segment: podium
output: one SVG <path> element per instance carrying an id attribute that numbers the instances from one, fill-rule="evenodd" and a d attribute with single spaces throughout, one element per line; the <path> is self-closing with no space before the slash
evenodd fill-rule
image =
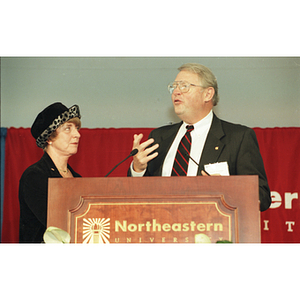
<path id="1" fill-rule="evenodd" d="M 96 178 L 49 178 L 48 201 L 47 227 L 54 226 L 67 231 L 71 237 L 71 243 L 193 243 L 227 241 L 234 243 L 261 243 L 260 222 L 258 176 L 231 176 L 205 177 L 201 176 L 191 177 L 144 177 L 140 178 L 124 177 Z"/>

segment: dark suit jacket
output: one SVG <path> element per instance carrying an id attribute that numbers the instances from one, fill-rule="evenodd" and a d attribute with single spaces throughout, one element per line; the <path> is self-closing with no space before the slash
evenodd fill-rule
<path id="1" fill-rule="evenodd" d="M 45 152 L 41 159 L 36 163 L 27 168 L 22 175 L 19 184 L 20 221 L 19 228 L 19 241 L 27 243 L 31 242 L 40 243 L 43 241 L 43 235 L 46 229 L 47 221 L 47 209 L 48 187 L 48 178 L 62 178 L 62 177 L 48 154 Z M 78 174 L 68 165 L 69 170 L 71 171 L 74 177 L 82 177 Z"/>
<path id="2" fill-rule="evenodd" d="M 200 176 L 205 164 L 227 161 L 230 175 L 259 175 L 259 188 L 260 210 L 263 211 L 270 207 L 271 202 L 270 191 L 268 184 L 263 162 L 255 133 L 252 129 L 242 125 L 234 124 L 220 120 L 214 113 L 212 124 L 207 137 L 199 163 L 198 174 Z M 182 123 L 183 122 L 165 126 L 155 129 L 150 133 L 149 137 L 155 140 L 154 144 L 158 143 L 160 147 L 156 150 L 159 155 L 148 163 L 148 167 L 144 176 L 161 176 L 163 163 L 165 158 Z M 128 176 L 131 175 L 129 170 Z"/>

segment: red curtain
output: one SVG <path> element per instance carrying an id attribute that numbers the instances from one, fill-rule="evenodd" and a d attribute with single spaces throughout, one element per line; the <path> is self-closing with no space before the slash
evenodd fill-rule
<path id="1" fill-rule="evenodd" d="M 300 174 L 299 170 L 300 164 L 300 156 L 299 152 L 300 140 L 300 128 L 290 127 L 288 128 L 265 128 L 267 129 L 254 128 L 256 133 L 264 163 L 272 196 L 272 206 L 266 211 L 261 214 L 261 233 L 263 242 L 269 242 L 284 243 L 293 242 L 300 243 L 300 225 L 299 221 L 300 209 L 299 197 L 300 185 Z"/>
<path id="2" fill-rule="evenodd" d="M 264 162 L 273 199 L 272 207 L 265 212 L 261 213 L 261 224 L 262 242 L 300 242 L 300 226 L 296 217 L 300 212 L 300 207 L 298 197 L 300 182 L 300 174 L 297 167 L 300 167 L 300 159 L 298 147 L 300 142 L 300 128 L 254 128 L 257 136 Z M 152 128 L 90 129 L 83 128 L 80 132 L 81 136 L 80 144 L 78 153 L 70 158 L 69 162 L 72 168 L 84 177 L 103 177 L 119 162 L 130 154 L 134 133 L 143 133 L 146 140 Z M 7 132 L 6 143 L 5 172 L 4 208 L 2 232 L 2 242 L 11 243 L 18 242 L 19 212 L 18 191 L 19 179 L 26 168 L 38 160 L 43 155 L 43 151 L 35 145 L 35 141 L 31 136 L 29 128 L 9 128 Z M 118 166 L 110 176 L 115 177 L 126 176 L 131 159 Z"/>

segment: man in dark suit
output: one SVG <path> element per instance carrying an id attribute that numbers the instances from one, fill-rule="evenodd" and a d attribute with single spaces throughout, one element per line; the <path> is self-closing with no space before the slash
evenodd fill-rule
<path id="1" fill-rule="evenodd" d="M 203 65 L 195 64 L 185 64 L 179 68 L 179 72 L 174 82 L 168 85 L 170 91 L 175 112 L 182 121 L 176 124 L 160 127 L 151 132 L 147 141 L 141 143 L 143 134 L 134 135 L 133 149 L 137 147 L 139 151 L 135 156 L 128 172 L 128 176 L 174 176 L 174 162 L 179 145 L 188 125 L 194 125 L 191 134 L 191 148 L 184 153 L 183 157 L 187 164 L 186 176 L 231 175 L 259 175 L 259 198 L 261 211 L 268 209 L 271 203 L 270 190 L 268 185 L 263 163 L 255 133 L 252 129 L 241 125 L 229 123 L 219 119 L 213 112 L 213 106 L 217 105 L 219 100 L 217 80 L 211 71 Z"/>

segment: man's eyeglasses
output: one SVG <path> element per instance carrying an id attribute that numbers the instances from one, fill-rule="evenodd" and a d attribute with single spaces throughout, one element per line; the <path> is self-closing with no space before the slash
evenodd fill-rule
<path id="1" fill-rule="evenodd" d="M 189 91 L 191 86 L 202 87 L 202 86 L 189 83 L 185 81 L 174 81 L 168 85 L 168 89 L 171 95 L 177 87 L 178 87 L 181 92 L 184 93 L 188 92 Z"/>

